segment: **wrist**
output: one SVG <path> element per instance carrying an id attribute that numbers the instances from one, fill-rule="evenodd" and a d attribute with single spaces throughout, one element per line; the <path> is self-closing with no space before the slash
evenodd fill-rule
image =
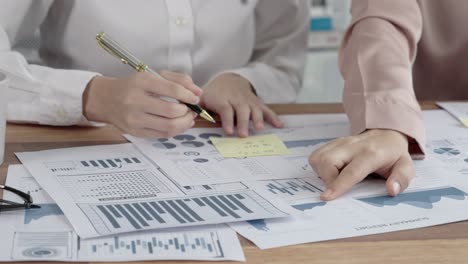
<path id="1" fill-rule="evenodd" d="M 96 76 L 89 82 L 84 92 L 83 97 L 83 115 L 90 121 L 109 123 L 108 119 L 105 115 L 105 105 L 104 98 L 109 95 L 109 91 L 112 86 L 113 78 L 106 77 L 102 76 Z"/>
<path id="2" fill-rule="evenodd" d="M 394 138 L 400 139 L 404 144 L 408 146 L 410 141 L 410 139 L 407 135 L 396 130 L 388 129 L 370 129 L 365 132 L 371 136 L 376 136 L 383 135 L 390 136 Z"/>

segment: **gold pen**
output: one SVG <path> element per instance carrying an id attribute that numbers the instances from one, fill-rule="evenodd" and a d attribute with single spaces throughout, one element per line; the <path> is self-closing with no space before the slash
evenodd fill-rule
<path id="1" fill-rule="evenodd" d="M 164 79 L 158 73 L 151 69 L 143 62 L 134 56 L 128 51 L 122 47 L 115 41 L 106 34 L 104 32 L 100 32 L 96 37 L 98 44 L 106 51 L 110 54 L 118 58 L 121 62 L 130 66 L 139 72 L 146 72 L 150 73 L 159 78 Z M 193 111 L 209 122 L 216 123 L 214 119 L 208 112 L 198 105 L 183 103 Z"/>

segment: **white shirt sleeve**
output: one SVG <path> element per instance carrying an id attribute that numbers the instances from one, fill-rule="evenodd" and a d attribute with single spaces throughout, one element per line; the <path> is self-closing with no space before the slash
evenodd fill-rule
<path id="1" fill-rule="evenodd" d="M 47 0 L 10 0 L 1 2 L 0 15 L 0 68 L 9 78 L 10 84 L 6 94 L 8 101 L 7 116 L 9 121 L 13 122 L 32 123 L 51 125 L 91 125 L 83 116 L 82 105 L 82 95 L 88 83 L 98 73 L 74 70 L 65 70 L 55 69 L 43 66 L 28 64 L 24 56 L 12 49 L 15 43 L 23 37 L 31 34 L 38 29 L 45 17 L 52 2 Z"/>
<path id="2" fill-rule="evenodd" d="M 255 49 L 252 55 L 250 63 L 245 67 L 223 72 L 237 74 L 248 80 L 254 88 L 258 96 L 266 103 L 290 103 L 295 101 L 298 92 L 301 87 L 306 59 L 308 33 L 309 13 L 309 1 L 303 0 L 259 0 L 256 9 L 256 40 Z"/>

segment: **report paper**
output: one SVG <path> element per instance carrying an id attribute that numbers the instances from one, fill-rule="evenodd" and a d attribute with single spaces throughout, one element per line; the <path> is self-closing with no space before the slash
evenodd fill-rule
<path id="1" fill-rule="evenodd" d="M 165 231 L 146 231 L 105 237 L 93 239 L 82 239 L 76 234 L 61 210 L 22 165 L 10 166 L 6 183 L 7 185 L 29 193 L 36 204 L 40 205 L 42 209 L 36 209 L 13 211 L 1 214 L 0 221 L 0 237 L 0 261 L 10 262 L 15 261 L 130 261 L 158 260 L 200 260 L 217 261 L 226 260 L 245 261 L 244 255 L 236 233 L 224 225 L 174 229 Z M 6 199 L 18 199 L 12 195 L 7 193 Z"/>
<path id="2" fill-rule="evenodd" d="M 270 200 L 289 204 L 291 217 L 284 219 L 255 220 L 241 223 L 229 224 L 238 232 L 263 249 L 313 242 L 374 234 L 411 229 L 467 220 L 468 192 L 468 138 L 465 128 L 459 125 L 456 119 L 443 111 L 423 111 L 424 120 L 428 136 L 425 161 L 415 161 L 417 175 L 407 191 L 395 198 L 389 197 L 386 192 L 384 182 L 378 179 L 367 180 L 339 199 L 331 202 L 323 202 L 319 198 L 325 187 L 320 179 L 314 176 L 292 179 L 276 179 L 264 181 L 243 182 L 248 186 Z M 339 122 L 345 116 L 335 115 L 330 117 L 296 116 L 293 124 L 311 122 L 307 125 L 314 125 L 317 131 L 324 131 L 332 120 Z M 298 166 L 305 160 L 298 157 Z M 313 147 L 302 153 L 313 152 Z M 329 137 L 323 137 L 324 142 Z"/>
<path id="3" fill-rule="evenodd" d="M 50 150 L 35 152 L 16 153 L 18 157 L 32 175 L 56 202 L 81 237 L 89 238 L 136 231 L 161 229 L 223 223 L 255 219 L 281 217 L 288 216 L 283 211 L 251 190 L 247 189 L 218 192 L 214 191 L 204 194 L 185 194 L 184 188 L 173 183 L 170 177 L 149 161 L 130 144 L 123 144 Z"/>
<path id="4" fill-rule="evenodd" d="M 246 184 L 272 201 L 285 202 L 289 204 L 291 217 L 284 219 L 277 219 L 256 220 L 229 224 L 232 228 L 262 249 L 272 248 L 297 244 L 352 237 L 418 228 L 460 221 L 468 219 L 468 184 L 466 180 L 460 180 L 456 176 L 450 177 L 448 171 L 435 161 L 417 162 L 417 177 L 405 192 L 394 198 L 389 196 L 386 192 L 383 180 L 377 179 L 367 180 L 356 187 L 349 193 L 333 202 L 324 202 L 319 199 L 320 194 L 326 189 L 322 182 L 316 177 L 293 179 L 250 182 Z"/>
<path id="5" fill-rule="evenodd" d="M 308 124 L 305 120 L 310 119 L 310 116 L 284 118 L 288 127 L 281 129 L 270 128 L 260 132 L 252 132 L 252 135 L 266 135 L 274 133 L 287 148 L 288 154 L 277 156 L 224 158 L 213 145 L 210 139 L 216 137 L 223 137 L 222 128 L 199 128 L 191 129 L 183 134 L 167 139 L 144 139 L 126 135 L 126 137 L 143 153 L 182 186 L 236 183 L 244 181 L 276 179 L 307 177 L 311 171 L 304 171 L 296 162 L 300 153 L 301 163 L 308 164 L 307 159 L 311 146 L 324 143 L 337 137 L 349 135 L 349 125 L 345 122 L 341 122 L 341 117 L 335 115 L 330 123 L 319 124 L 313 121 Z"/>
<path id="6" fill-rule="evenodd" d="M 464 102 L 439 102 L 436 104 L 444 109 L 456 118 L 466 127 L 468 127 L 468 103 Z"/>

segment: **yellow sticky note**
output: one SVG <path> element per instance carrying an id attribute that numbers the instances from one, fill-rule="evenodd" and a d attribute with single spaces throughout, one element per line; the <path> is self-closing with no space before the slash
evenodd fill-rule
<path id="1" fill-rule="evenodd" d="M 256 157 L 257 156 L 267 156 L 282 155 L 291 154 L 287 148 L 279 137 L 273 134 L 268 135 L 254 136 L 247 138 L 210 138 L 214 145 L 223 157 L 228 158 Z"/>

